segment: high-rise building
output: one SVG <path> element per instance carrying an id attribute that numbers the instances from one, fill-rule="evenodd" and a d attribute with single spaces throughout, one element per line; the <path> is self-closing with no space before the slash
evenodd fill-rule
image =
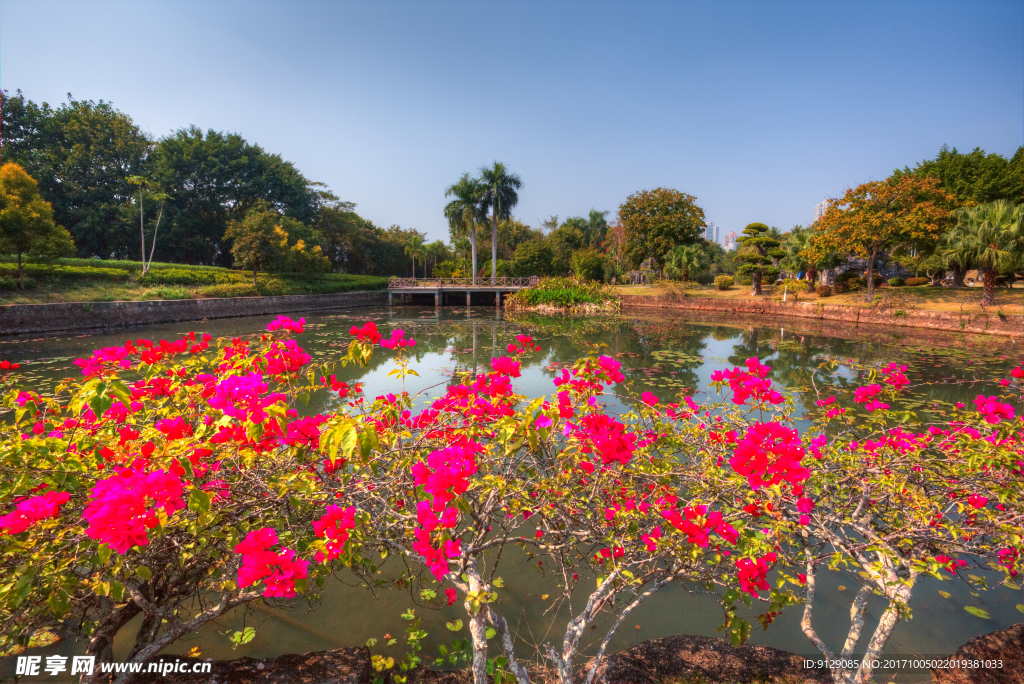
<path id="1" fill-rule="evenodd" d="M 814 221 L 819 220 L 825 213 L 827 209 L 830 201 L 826 199 L 821 202 L 814 207 Z"/>
<path id="2" fill-rule="evenodd" d="M 730 231 L 725 237 L 723 243 L 723 247 L 728 250 L 734 250 L 736 247 L 736 242 L 738 235 L 734 231 Z"/>
<path id="3" fill-rule="evenodd" d="M 709 223 L 706 227 L 704 236 L 707 241 L 717 243 L 719 242 L 719 233 L 720 235 L 719 227 L 712 223 Z"/>

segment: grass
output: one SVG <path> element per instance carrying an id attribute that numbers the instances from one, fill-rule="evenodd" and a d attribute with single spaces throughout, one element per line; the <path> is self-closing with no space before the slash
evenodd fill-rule
<path id="1" fill-rule="evenodd" d="M 944 311 L 964 313 L 982 313 L 1020 315 L 1024 312 L 1024 288 L 1018 283 L 1013 289 L 997 288 L 994 305 L 983 309 L 980 304 L 982 295 L 982 287 L 949 288 L 920 286 L 916 287 L 891 287 L 884 285 L 875 289 L 876 302 L 864 302 L 865 289 L 820 298 L 816 293 L 807 293 L 804 288 L 794 293 L 790 288 L 786 301 L 813 302 L 822 304 L 864 307 L 879 306 L 904 311 Z M 682 296 L 723 299 L 750 299 L 750 286 L 735 285 L 730 290 L 720 291 L 711 286 L 664 282 L 652 285 L 627 285 L 614 287 L 615 292 L 624 298 L 641 295 L 678 297 Z M 763 286 L 763 297 L 775 301 L 782 301 L 783 288 L 775 286 Z"/>
<path id="2" fill-rule="evenodd" d="M 26 265 L 26 290 L 16 289 L 16 271 L 12 270 L 11 257 L 0 257 L 0 304 L 28 304 L 76 302 L 142 301 L 146 300 L 313 294 L 329 294 L 348 291 L 385 289 L 388 278 L 347 274 L 284 273 L 260 274 L 257 285 L 253 285 L 251 273 L 217 267 L 174 264 L 153 264 L 153 269 L 143 278 L 139 277 L 142 263 L 81 259 L 63 259 L 53 266 L 38 264 Z"/>

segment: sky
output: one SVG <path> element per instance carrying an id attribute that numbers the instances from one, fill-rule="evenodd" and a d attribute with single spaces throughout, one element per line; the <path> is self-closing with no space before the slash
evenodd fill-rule
<path id="1" fill-rule="evenodd" d="M 536 227 L 549 216 L 585 215 L 592 207 L 614 213 L 631 193 L 666 186 L 691 194 L 723 235 L 756 221 L 784 229 L 812 222 L 814 204 L 937 154 L 943 143 L 966 152 L 976 147 L 1009 156 L 1024 142 L 1024 4 L 1021 0 L 760 2 L 754 0 L 621 2 L 551 0 L 279 1 L 177 1 L 0 0 L 0 87 L 55 106 L 67 98 L 110 101 L 156 139 L 188 125 L 236 133 L 295 164 L 306 177 L 323 183 L 376 225 L 417 228 L 433 239 L 447 239 L 444 190 L 462 175 L 499 160 L 523 178 L 516 218 Z"/>

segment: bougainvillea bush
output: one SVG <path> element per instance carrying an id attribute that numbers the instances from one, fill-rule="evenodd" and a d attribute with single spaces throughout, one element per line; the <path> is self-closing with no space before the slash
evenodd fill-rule
<path id="1" fill-rule="evenodd" d="M 416 342 L 395 329 L 386 338 L 372 322 L 353 327 L 347 353 L 316 366 L 295 340 L 304 323 L 279 316 L 258 339 L 212 339 L 193 333 L 174 341 L 134 340 L 78 360 L 82 377 L 59 384 L 46 396 L 18 385 L 17 368 L 4 367 L 0 444 L 5 466 L 0 473 L 0 649 L 8 653 L 36 644 L 44 634 L 85 639 L 89 653 L 110 661 L 114 636 L 137 615 L 142 623 L 127 659 L 141 662 L 237 605 L 315 596 L 335 572 L 353 572 L 374 587 L 380 558 L 398 557 L 404 569 L 390 584 L 436 603 L 461 604 L 466 614 L 474 681 L 531 679 L 527 662 L 544 661 L 565 684 L 577 677 L 581 636 L 600 614 L 612 614 L 611 627 L 598 643 L 601 657 L 615 630 L 635 607 L 672 582 L 718 595 L 723 607 L 723 628 L 736 643 L 747 639 L 754 619 L 768 629 L 781 609 L 802 602 L 804 632 L 826 656 L 858 652 L 867 595 L 878 592 L 889 602 L 864 651 L 879 653 L 898 620 L 909 618 L 914 585 L 922 575 L 985 584 L 971 569 L 986 566 L 988 581 L 1015 586 L 1023 559 L 1024 428 L 1014 396 L 982 396 L 946 424 L 925 424 L 914 414 L 890 408 L 910 383 L 902 368 L 889 365 L 858 390 L 848 405 L 819 389 L 817 417 L 803 434 L 795 428 L 792 402 L 772 386 L 771 370 L 756 359 L 712 377 L 720 400 L 700 406 L 687 396 L 666 405 L 649 393 L 627 399 L 627 413 L 610 412 L 603 396 L 624 380 L 617 360 L 593 353 L 558 373 L 549 396 L 529 400 L 514 390 L 522 357 L 542 350 L 522 334 L 486 372 L 465 379 L 425 406 L 403 391 L 364 397 L 362 387 L 337 381 L 338 368 L 390 353 L 398 380 L 415 373 L 404 353 Z M 517 641 L 503 612 L 500 559 L 523 554 L 558 577 L 569 618 L 561 643 L 547 643 L 541 654 L 516 652 Z M 851 569 L 862 580 L 845 645 L 830 648 L 815 632 L 815 575 L 822 566 Z M 399 681 L 420 661 L 413 647 L 403 663 L 374 661 Z M 299 415 L 314 392 L 333 395 L 329 413 Z M 867 682 L 871 670 L 832 672 L 837 682 Z M 1003 389 L 1016 392 L 1024 372 L 1018 368 Z"/>

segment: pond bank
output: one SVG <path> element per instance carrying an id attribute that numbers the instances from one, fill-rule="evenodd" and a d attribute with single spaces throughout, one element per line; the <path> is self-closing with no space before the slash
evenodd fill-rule
<path id="1" fill-rule="evenodd" d="M 1017 340 L 1024 339 L 1024 316 L 1012 314 L 1000 315 L 996 312 L 980 314 L 934 311 L 923 311 L 839 306 L 807 302 L 778 302 L 765 299 L 740 300 L 668 296 L 622 295 L 622 312 L 644 309 L 669 309 L 763 316 L 783 316 L 849 323 L 854 325 L 919 328 L 957 332 L 968 332 L 1007 336 Z"/>
<path id="2" fill-rule="evenodd" d="M 37 304 L 0 306 L 0 335 L 60 333 L 196 320 L 368 307 L 385 304 L 387 296 L 385 291 L 358 291 L 332 294 L 196 299 Z"/>

